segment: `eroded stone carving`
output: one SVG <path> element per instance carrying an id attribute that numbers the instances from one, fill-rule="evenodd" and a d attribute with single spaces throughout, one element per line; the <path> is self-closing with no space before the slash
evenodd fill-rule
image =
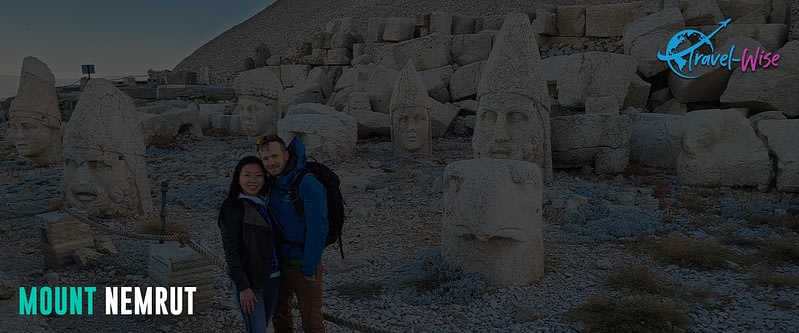
<path id="1" fill-rule="evenodd" d="M 479 106 L 473 139 L 475 158 L 494 158 L 524 160 L 538 164 L 541 168 L 544 182 L 552 180 L 552 163 L 550 137 L 550 103 L 537 44 L 533 37 L 528 16 L 521 14 L 512 14 L 507 16 L 483 72 L 477 93 Z"/>
<path id="2" fill-rule="evenodd" d="M 678 181 L 683 184 L 706 186 L 747 186 L 768 185 L 770 180 L 771 166 L 768 151 L 764 144 L 757 136 L 749 121 L 745 118 L 744 111 L 737 109 L 709 109 L 689 112 L 684 118 L 685 128 L 682 138 L 682 149 L 677 160 L 677 171 Z"/>
<path id="3" fill-rule="evenodd" d="M 280 113 L 278 103 L 278 97 L 282 90 L 282 85 L 279 79 L 269 70 L 265 68 L 258 68 L 243 72 L 234 80 L 234 89 L 238 98 L 238 104 L 236 107 L 235 112 L 239 114 L 241 123 L 241 128 L 244 134 L 251 138 L 256 138 L 264 135 L 277 133 L 277 122 L 280 117 Z"/>
<path id="4" fill-rule="evenodd" d="M 106 80 L 92 78 L 81 96 L 64 133 L 64 158 L 65 162 L 63 186 L 63 197 L 67 206 L 84 210 L 90 216 L 127 216 L 152 213 L 153 208 L 146 168 L 145 146 L 139 127 L 134 106 L 132 100 Z"/>
<path id="5" fill-rule="evenodd" d="M 29 158 L 40 165 L 49 165 L 61 163 L 62 159 L 62 128 L 61 119 L 55 87 L 55 79 L 47 65 L 36 58 L 30 56 L 23 59 L 23 63 L 18 91 L 16 97 L 11 103 L 8 113 L 11 126 L 11 134 L 18 153 L 22 156 Z"/>
<path id="6" fill-rule="evenodd" d="M 411 61 L 409 61 L 401 72 L 394 89 L 390 105 L 391 119 L 391 135 L 394 152 L 414 156 L 430 156 L 432 152 L 432 137 L 430 113 L 427 90 Z"/>
<path id="7" fill-rule="evenodd" d="M 487 158 L 459 161 L 449 164 L 444 171 L 444 210 L 442 228 L 442 255 L 446 260 L 462 266 L 465 271 L 480 272 L 490 286 L 528 285 L 543 276 L 544 268 L 542 218 L 542 176 L 539 166 L 526 161 Z"/>

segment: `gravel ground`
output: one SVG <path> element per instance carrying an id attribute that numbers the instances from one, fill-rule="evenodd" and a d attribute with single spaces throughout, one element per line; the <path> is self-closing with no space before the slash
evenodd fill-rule
<path id="1" fill-rule="evenodd" d="M 792 331 L 799 326 L 799 295 L 795 288 L 772 288 L 746 283 L 758 271 L 757 266 L 732 263 L 729 269 L 701 270 L 657 261 L 635 246 L 643 239 L 662 238 L 675 230 L 696 239 L 712 237 L 719 230 L 730 228 L 744 239 L 771 239 L 780 233 L 768 226 L 749 227 L 742 218 L 752 213 L 799 214 L 798 196 L 745 189 L 692 189 L 676 184 L 676 177 L 666 172 L 645 175 L 593 176 L 574 171 L 556 171 L 554 182 L 544 189 L 544 229 L 546 274 L 539 282 L 526 287 L 488 288 L 477 275 L 465 273 L 441 263 L 439 252 L 442 204 L 442 169 L 449 163 L 471 157 L 470 138 L 435 139 L 433 159 L 411 160 L 393 155 L 386 139 L 359 140 L 356 157 L 333 166 L 341 175 L 349 216 L 343 239 L 346 259 L 341 259 L 336 248 L 325 251 L 325 312 L 378 329 L 399 332 L 585 332 L 584 324 L 567 320 L 565 313 L 584 304 L 590 295 L 622 298 L 626 293 L 603 285 L 602 276 L 620 265 L 642 265 L 650 268 L 676 288 L 699 288 L 715 292 L 702 303 L 682 301 L 679 308 L 695 320 L 686 332 Z M 21 332 L 158 331 L 165 332 L 240 331 L 240 318 L 230 296 L 229 283 L 221 269 L 212 266 L 214 288 L 211 308 L 193 316 L 173 318 L 150 316 L 18 316 L 18 286 L 69 285 L 125 286 L 146 285 L 147 253 L 153 242 L 96 233 L 113 241 L 120 254 L 103 256 L 88 270 L 73 266 L 55 269 L 44 267 L 38 229 L 31 217 L 3 216 L 0 224 L 3 288 L 0 307 L 4 329 Z M 161 202 L 157 184 L 169 180 L 168 219 L 188 221 L 191 237 L 221 255 L 221 246 L 215 220 L 216 208 L 225 191 L 231 170 L 239 157 L 253 152 L 253 145 L 243 138 L 210 136 L 199 138 L 183 137 L 170 148 L 148 148 L 148 168 L 155 203 Z M 58 190 L 62 169 L 58 167 L 40 169 L 15 157 L 7 143 L 0 146 L 0 168 L 4 176 L 0 185 L 3 202 L 21 212 L 51 205 Z M 708 211 L 717 217 L 713 225 L 702 222 L 707 219 L 682 207 L 684 193 L 698 193 L 709 205 Z M 773 269 L 778 273 L 799 277 L 797 262 L 786 262 Z M 130 219 L 106 222 L 131 231 L 138 222 Z M 354 330 L 327 322 L 329 332 L 350 332 Z M 97 293 L 95 303 L 104 301 L 103 293 Z M 753 252 L 753 248 L 739 247 L 741 253 Z"/>

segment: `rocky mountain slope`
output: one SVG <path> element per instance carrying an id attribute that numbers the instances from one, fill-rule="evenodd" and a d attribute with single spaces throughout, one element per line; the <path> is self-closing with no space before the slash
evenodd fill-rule
<path id="1" fill-rule="evenodd" d="M 279 0 L 251 18 L 226 31 L 199 48 L 176 66 L 174 70 L 183 70 L 198 71 L 207 66 L 214 71 L 224 71 L 238 72 L 243 70 L 244 59 L 253 55 L 256 46 L 261 43 L 266 43 L 273 54 L 289 54 L 305 41 L 310 41 L 310 36 L 315 32 L 322 30 L 328 21 L 344 17 L 354 17 L 357 23 L 359 32 L 366 33 L 366 22 L 369 17 L 413 17 L 418 13 L 447 12 L 455 14 L 480 16 L 518 12 L 534 12 L 536 8 L 542 5 L 602 4 L 628 2 L 624 0 L 578 0 L 564 1 L 546 0 L 542 1 L 512 0 L 505 1 L 453 0 L 432 1 L 426 0 L 404 0 L 400 1 L 378 0 L 358 0 L 348 1 L 326 0 Z M 660 1 L 656 0 L 645 0 L 654 9 Z"/>

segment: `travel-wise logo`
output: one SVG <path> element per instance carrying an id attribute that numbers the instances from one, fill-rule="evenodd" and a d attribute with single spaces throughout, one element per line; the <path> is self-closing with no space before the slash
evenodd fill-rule
<path id="1" fill-rule="evenodd" d="M 741 63 L 740 68 L 742 72 L 750 71 L 755 72 L 759 68 L 777 67 L 781 55 L 757 48 L 753 51 L 748 48 L 744 48 L 740 58 L 734 57 L 736 45 L 731 45 L 729 51 L 722 54 L 715 53 L 715 48 L 711 40 L 718 32 L 729 25 L 731 18 L 719 23 L 718 27 L 708 35 L 693 29 L 682 30 L 671 37 L 665 49 L 658 52 L 657 58 L 667 63 L 668 67 L 677 75 L 683 78 L 690 79 L 699 77 L 703 74 L 695 74 L 694 70 L 700 67 L 725 67 L 729 70 L 733 70 L 733 63 Z"/>

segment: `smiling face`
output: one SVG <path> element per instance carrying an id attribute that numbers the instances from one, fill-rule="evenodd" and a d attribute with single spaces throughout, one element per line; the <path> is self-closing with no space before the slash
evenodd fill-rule
<path id="1" fill-rule="evenodd" d="M 498 93 L 490 95 L 480 101 L 473 139 L 473 144 L 476 157 L 533 161 L 535 156 L 544 156 L 540 150 L 541 145 L 534 142 L 536 137 L 535 132 L 539 130 L 530 118 L 534 106 L 532 101 L 523 97 L 513 94 Z"/>
<path id="2" fill-rule="evenodd" d="M 100 156 L 65 156 L 64 179 L 69 181 L 64 184 L 64 198 L 68 206 L 86 211 L 89 216 L 109 216 L 128 215 L 136 212 L 139 198 L 135 183 L 133 174 L 121 155 L 111 153 L 107 153 Z"/>
<path id="3" fill-rule="evenodd" d="M 271 176 L 278 176 L 283 172 L 289 159 L 289 154 L 287 150 L 281 146 L 281 144 L 277 142 L 270 142 L 267 144 L 260 146 L 258 151 L 264 167 Z"/>
<path id="4" fill-rule="evenodd" d="M 238 182 L 241 187 L 244 194 L 252 196 L 257 196 L 258 194 L 263 188 L 265 181 L 265 176 L 262 165 L 254 163 L 243 165 Z"/>

